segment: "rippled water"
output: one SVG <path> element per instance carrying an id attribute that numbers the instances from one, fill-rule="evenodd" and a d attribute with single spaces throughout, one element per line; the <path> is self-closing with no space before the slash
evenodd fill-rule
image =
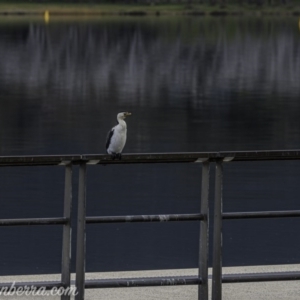
<path id="1" fill-rule="evenodd" d="M 107 131 L 115 124 L 116 114 L 120 111 L 131 111 L 133 116 L 128 121 L 128 139 L 125 152 L 158 152 L 284 149 L 298 149 L 300 132 L 300 42 L 297 18 L 202 18 L 194 17 L 118 18 L 104 17 L 97 19 L 58 19 L 45 25 L 40 19 L 1 19 L 0 27 L 0 154 L 5 155 L 103 153 Z M 87 215 L 108 215 L 174 213 L 190 213 L 199 211 L 201 169 L 199 165 L 142 165 L 138 166 L 123 166 L 89 167 Z M 87 233 L 87 271 L 197 267 L 198 227 L 197 221 L 192 223 L 148 224 L 89 225 Z M 224 211 L 299 209 L 299 194 L 298 179 L 300 174 L 298 162 L 234 163 L 225 165 Z M 300 224 L 297 219 L 275 220 L 227 221 L 224 225 L 224 265 L 299 263 L 299 243 L 294 239 Z M 63 170 L 57 167 L 49 168 L 38 167 L 34 168 L 0 168 L 0 218 L 33 217 L 51 217 L 62 215 Z M 60 272 L 61 228 L 45 227 L 16 228 L 1 228 L 0 269 L 1 274 Z"/>

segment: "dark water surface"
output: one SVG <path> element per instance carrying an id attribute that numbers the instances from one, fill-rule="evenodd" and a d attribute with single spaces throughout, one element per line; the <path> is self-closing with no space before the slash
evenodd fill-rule
<path id="1" fill-rule="evenodd" d="M 115 123 L 116 113 L 129 110 L 133 114 L 128 121 L 128 139 L 125 152 L 156 152 L 294 149 L 300 148 L 300 36 L 297 18 L 176 18 L 108 18 L 52 21 L 48 25 L 37 19 L 18 19 L 2 18 L 0 24 L 0 155 L 103 153 L 106 133 Z M 193 213 L 199 211 L 201 166 L 197 164 L 177 165 L 93 166 L 88 168 L 87 215 L 157 214 L 162 213 Z M 191 222 L 164 224 L 125 224 L 89 225 L 87 231 L 87 271 L 99 271 L 197 267 L 199 223 Z M 224 166 L 224 211 L 243 211 L 300 209 L 300 162 L 230 163 Z M 289 219 L 224 221 L 224 265 L 300 263 L 299 219 Z M 63 203 L 63 169 L 58 167 L 10 168 L 0 168 L 0 218 L 35 217 L 53 217 L 62 215 Z M 61 227 L 1 227 L 0 274 L 60 272 Z M 74 214 L 76 214 L 76 189 L 74 195 Z M 78 173 L 75 167 L 75 183 Z"/>

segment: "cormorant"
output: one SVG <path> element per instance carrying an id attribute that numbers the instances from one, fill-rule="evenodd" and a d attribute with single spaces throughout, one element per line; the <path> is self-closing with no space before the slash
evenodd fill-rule
<path id="1" fill-rule="evenodd" d="M 126 142 L 127 134 L 127 126 L 125 121 L 124 120 L 126 117 L 131 115 L 131 113 L 127 112 L 122 112 L 117 115 L 117 118 L 118 124 L 111 129 L 107 136 L 106 147 L 106 149 L 107 153 L 111 155 L 113 159 L 117 158 L 121 159 L 121 154 Z"/>

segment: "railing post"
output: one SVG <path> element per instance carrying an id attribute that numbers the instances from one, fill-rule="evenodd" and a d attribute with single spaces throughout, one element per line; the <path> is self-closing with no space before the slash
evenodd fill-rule
<path id="1" fill-rule="evenodd" d="M 209 173 L 210 165 L 209 161 L 202 163 L 202 176 L 201 199 L 201 213 L 206 217 L 200 223 L 200 228 L 199 251 L 199 276 L 202 280 L 202 284 L 198 284 L 198 300 L 208 300 L 208 260 L 209 238 L 209 231 L 208 233 L 209 227 Z"/>
<path id="2" fill-rule="evenodd" d="M 68 222 L 63 227 L 62 255 L 62 269 L 61 280 L 65 287 L 66 288 L 70 288 L 71 282 L 70 273 L 71 275 L 71 221 L 72 199 L 72 163 L 66 165 L 65 170 L 65 178 L 64 201 L 64 217 L 68 219 Z M 70 295 L 62 295 L 60 300 L 70 300 Z"/>
<path id="3" fill-rule="evenodd" d="M 86 241 L 85 236 L 86 234 L 85 229 L 86 221 L 85 223 L 86 213 L 86 163 L 81 163 L 79 167 L 79 179 L 78 202 L 78 209 L 77 232 L 77 240 L 76 263 L 76 290 L 77 294 L 75 298 L 77 300 L 84 300 L 85 280 L 85 259 Z"/>
<path id="4" fill-rule="evenodd" d="M 222 185 L 223 169 L 222 160 L 217 160 L 216 164 L 215 185 L 215 191 L 214 214 L 214 221 L 213 244 L 213 261 L 212 282 L 212 300 L 222 300 Z"/>

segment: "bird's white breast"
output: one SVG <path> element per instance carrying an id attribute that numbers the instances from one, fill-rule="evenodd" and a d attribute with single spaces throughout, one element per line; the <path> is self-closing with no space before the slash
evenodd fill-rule
<path id="1" fill-rule="evenodd" d="M 109 154 L 117 153 L 121 153 L 125 145 L 127 136 L 127 127 L 125 122 L 124 121 L 125 124 L 119 124 L 114 127 L 114 132 L 111 138 L 111 141 L 109 146 L 107 150 Z"/>

